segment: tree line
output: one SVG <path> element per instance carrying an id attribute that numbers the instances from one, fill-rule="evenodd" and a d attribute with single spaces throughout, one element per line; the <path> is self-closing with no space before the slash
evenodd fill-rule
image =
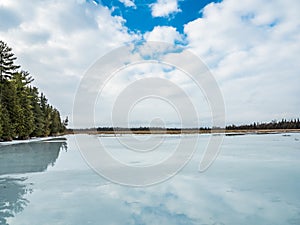
<path id="1" fill-rule="evenodd" d="M 145 127 L 139 126 L 141 127 L 133 127 L 129 128 L 123 127 L 98 127 L 96 130 L 96 131 L 101 132 L 125 131 L 148 131 L 150 132 L 151 130 L 158 131 L 187 131 L 191 130 L 192 131 L 196 130 L 203 131 L 207 131 L 211 130 L 211 129 L 207 127 L 195 128 L 175 128 L 155 127 Z"/>
<path id="2" fill-rule="evenodd" d="M 250 124 L 240 125 L 234 125 L 234 124 L 226 126 L 226 130 L 258 130 L 279 129 L 300 129 L 300 120 L 299 118 L 297 119 L 290 119 L 292 120 L 283 119 L 278 121 L 274 120 L 270 122 L 255 122 Z M 131 128 L 119 127 L 99 127 L 93 129 L 99 132 L 111 132 L 116 131 L 114 132 L 125 131 L 147 131 L 154 130 L 158 131 L 162 130 L 171 131 L 193 131 L 197 130 L 205 132 L 211 131 L 213 129 L 208 127 L 192 128 L 175 128 L 153 127 L 135 127 Z M 225 128 L 220 128 L 214 127 L 214 129 L 223 129 Z"/>
<path id="3" fill-rule="evenodd" d="M 65 130 L 68 122 L 68 118 L 62 121 L 60 115 L 59 111 L 48 103 L 48 100 L 44 94 L 39 92 L 38 88 L 33 86 L 32 84 L 33 79 L 29 72 L 20 70 L 20 66 L 15 64 L 15 60 L 17 59 L 9 46 L 4 42 L 0 40 L 0 140 L 5 141 L 16 139 L 27 139 L 31 137 L 45 137 L 51 135 L 55 135 L 63 133 Z"/>
<path id="4" fill-rule="evenodd" d="M 278 121 L 274 120 L 270 122 L 264 123 L 255 122 L 251 124 L 245 125 L 238 125 L 240 126 L 232 125 L 226 126 L 226 129 L 229 130 L 247 130 L 266 129 L 300 129 L 300 120 L 299 118 L 297 119 L 290 119 L 292 120 L 283 119 Z"/>

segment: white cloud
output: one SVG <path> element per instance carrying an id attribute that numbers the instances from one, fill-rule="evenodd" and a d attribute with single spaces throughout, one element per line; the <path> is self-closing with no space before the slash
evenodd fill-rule
<path id="1" fill-rule="evenodd" d="M 28 70 L 35 77 L 35 85 L 39 87 L 46 95 L 54 106 L 58 107 L 63 116 L 72 114 L 72 106 L 77 87 L 81 78 L 90 65 L 97 59 L 113 49 L 123 45 L 137 38 L 136 35 L 128 33 L 127 28 L 123 25 L 124 21 L 121 17 L 112 17 L 109 9 L 103 6 L 74 0 L 68 1 L 43 1 L 39 2 L 33 1 L 1 1 L 0 10 L 5 10 L 9 16 L 15 15 L 16 19 L 8 25 L 4 20 L 0 20 L 0 38 L 12 47 L 14 52 L 18 58 L 18 62 L 24 70 Z"/>
<path id="2" fill-rule="evenodd" d="M 150 5 L 152 12 L 151 12 L 153 17 L 167 17 L 171 14 L 177 13 L 181 11 L 178 6 L 178 0 L 157 0 L 157 2 L 153 4 Z"/>
<path id="3" fill-rule="evenodd" d="M 38 2 L 31 0 L 26 2 L 1 0 L 0 5 L 0 37 L 11 46 L 18 57 L 18 63 L 22 65 L 24 70 L 29 70 L 35 79 L 35 83 L 46 95 L 54 106 L 57 106 L 63 115 L 71 114 L 73 106 L 73 100 L 80 80 L 87 69 L 101 56 L 120 46 L 142 38 L 148 41 L 161 41 L 170 43 L 175 46 L 179 43 L 188 43 L 187 47 L 207 63 L 217 80 L 224 95 L 227 112 L 228 123 L 260 121 L 275 119 L 299 117 L 300 95 L 299 83 L 300 59 L 300 16 L 298 12 L 300 2 L 296 0 L 287 1 L 281 0 L 274 0 L 267 2 L 262 2 L 258 0 L 243 0 L 238 3 L 233 0 L 225 0 L 220 3 L 213 3 L 205 7 L 202 18 L 197 19 L 185 25 L 184 30 L 186 38 L 173 27 L 165 26 L 158 26 L 141 36 L 129 32 L 124 25 L 124 19 L 116 16 L 111 16 L 111 10 L 103 6 L 76 0 L 62 1 L 46 1 Z M 177 1 L 167 1 L 159 0 L 151 6 L 153 16 L 168 16 L 173 13 L 180 11 Z M 170 73 L 162 70 L 160 75 L 181 86 L 188 91 L 193 101 L 201 95 L 194 94 L 198 89 L 191 87 L 179 76 L 170 77 Z M 128 54 L 128 62 L 134 61 L 136 56 Z M 148 68 L 143 68 L 135 74 L 146 72 Z M 139 50 L 141 54 L 148 51 L 146 47 Z M 206 108 L 203 117 L 210 118 Z M 119 88 L 119 83 L 114 83 L 114 90 Z M 123 0 L 124 4 L 130 6 L 131 2 Z M 177 57 L 176 53 L 167 56 Z"/>
<path id="4" fill-rule="evenodd" d="M 190 127 L 196 126 L 198 120 L 193 115 L 190 108 L 184 109 L 184 113 L 176 114 L 175 107 L 178 111 L 181 105 L 185 105 L 187 100 L 191 101 L 197 112 L 201 111 L 201 113 L 207 109 L 208 105 L 201 91 L 189 76 L 172 66 L 151 62 L 143 62 L 141 63 L 136 63 L 128 66 L 119 71 L 109 78 L 98 97 L 95 108 L 95 119 L 97 123 L 106 126 L 112 126 L 111 121 L 111 114 L 114 106 L 118 106 L 117 99 L 123 99 L 120 103 L 131 106 L 132 111 L 120 110 L 115 114 L 119 118 L 128 113 L 130 117 L 130 123 L 134 126 L 146 126 L 154 118 L 154 114 L 162 120 L 166 122 L 166 126 L 182 126 L 178 117 L 187 119 L 185 121 L 189 120 L 187 125 Z M 148 91 L 152 94 L 147 98 L 141 98 L 140 102 L 131 101 L 131 96 L 139 96 Z M 115 126 L 124 126 L 128 125 L 119 119 L 113 121 Z M 160 96 L 162 99 L 153 98 L 153 96 Z M 128 96 L 128 91 L 135 94 Z M 161 101 L 163 99 L 168 101 Z"/>
<path id="5" fill-rule="evenodd" d="M 166 42 L 172 44 L 173 44 L 177 41 L 178 42 L 182 42 L 183 40 L 181 35 L 177 30 L 176 32 L 176 28 L 168 26 L 156 26 L 151 32 L 147 32 L 144 36 L 145 40 L 149 41 Z"/>
<path id="6" fill-rule="evenodd" d="M 134 2 L 135 1 L 129 0 L 118 0 L 125 5 L 127 7 L 131 7 L 136 8 L 136 6 Z"/>
<path id="7" fill-rule="evenodd" d="M 205 7 L 203 11 L 203 17 L 186 24 L 184 29 L 190 49 L 199 56 L 208 64 L 219 83 L 224 95 L 227 112 L 228 122 L 241 122 L 262 121 L 275 119 L 299 117 L 299 111 L 300 101 L 298 97 L 300 93 L 299 85 L 300 81 L 298 74 L 300 70 L 300 58 L 299 54 L 300 50 L 300 16 L 297 11 L 300 7 L 299 1 L 293 0 L 288 2 L 281 0 L 274 0 L 267 2 L 256 0 L 244 0 L 238 3 L 233 0 L 225 0 L 220 3 L 213 3 Z"/>

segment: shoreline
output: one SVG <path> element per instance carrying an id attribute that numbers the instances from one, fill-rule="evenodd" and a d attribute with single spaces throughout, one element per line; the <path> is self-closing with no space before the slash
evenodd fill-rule
<path id="1" fill-rule="evenodd" d="M 18 140 L 6 141 L 0 142 L 0 148 L 1 146 L 10 145 L 21 144 L 28 143 L 39 142 L 43 142 L 60 141 L 65 141 L 67 140 L 65 136 L 64 138 L 65 135 L 61 135 L 59 136 L 42 137 L 41 137 L 26 139 L 28 140 Z"/>
<path id="2" fill-rule="evenodd" d="M 162 129 L 156 129 L 158 130 L 152 129 L 154 130 L 123 130 L 107 131 L 85 130 L 75 130 L 71 132 L 67 132 L 66 134 L 82 134 L 99 135 L 103 134 L 104 135 L 125 135 L 134 134 L 143 135 L 158 134 L 160 135 L 165 134 L 169 135 L 190 134 L 221 134 L 225 133 L 225 135 L 230 136 L 238 135 L 257 134 L 257 135 L 262 134 L 269 134 L 300 133 L 300 129 L 273 129 L 241 130 L 243 129 L 237 130 L 227 130 L 217 129 L 209 130 L 187 129 L 173 129 L 175 130 L 170 129 L 166 130 Z"/>
<path id="3" fill-rule="evenodd" d="M 157 135 L 180 135 L 184 134 L 184 135 L 207 134 L 218 135 L 225 134 L 225 136 L 253 135 L 276 134 L 281 134 L 300 133 L 300 129 L 276 129 L 244 130 L 222 130 L 218 129 L 214 130 L 204 130 L 188 129 L 178 130 L 180 129 L 172 130 L 164 130 L 160 129 L 160 130 L 145 131 L 145 130 L 141 131 L 137 130 L 133 131 L 126 130 L 118 131 L 105 131 L 83 130 L 79 130 L 71 132 L 67 132 L 63 135 L 52 137 L 33 138 L 25 140 L 16 140 L 0 142 L 0 146 L 20 144 L 36 142 L 48 142 L 65 141 L 68 139 L 64 136 L 71 135 L 83 134 L 92 135 L 106 135 L 110 136 L 115 135 L 113 136 L 119 135 L 117 136 L 128 135 L 152 135 L 150 134 Z"/>

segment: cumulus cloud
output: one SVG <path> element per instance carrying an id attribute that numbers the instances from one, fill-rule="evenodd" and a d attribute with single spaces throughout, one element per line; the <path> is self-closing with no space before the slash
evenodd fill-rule
<path id="1" fill-rule="evenodd" d="M 136 8 L 136 6 L 134 2 L 135 1 L 129 0 L 118 0 L 125 5 L 127 7 L 131 7 Z"/>
<path id="2" fill-rule="evenodd" d="M 167 17 L 172 14 L 177 13 L 181 11 L 179 7 L 178 6 L 178 0 L 159 0 L 155 3 L 150 5 L 151 9 L 151 13 L 153 17 Z"/>
<path id="3" fill-rule="evenodd" d="M 100 4 L 93 4 L 82 0 L 54 1 L 37 1 L 30 0 L 25 2 L 4 0 L 0 1 L 0 37 L 11 46 L 18 57 L 18 62 L 34 76 L 36 85 L 47 95 L 53 105 L 57 106 L 63 115 L 70 115 L 73 107 L 73 100 L 80 80 L 88 68 L 100 57 L 116 48 L 139 40 L 168 42 L 174 46 L 186 44 L 188 49 L 197 55 L 208 65 L 215 77 L 223 93 L 227 110 L 227 122 L 240 123 L 275 119 L 299 117 L 300 95 L 299 85 L 300 55 L 300 16 L 298 12 L 300 2 L 296 0 L 287 1 L 275 0 L 264 2 L 257 0 L 243 0 L 238 3 L 233 0 L 225 0 L 219 3 L 212 3 L 206 6 L 202 12 L 203 17 L 190 22 L 184 26 L 184 35 L 180 34 L 175 27 L 165 26 L 157 26 L 151 31 L 142 34 L 130 32 L 125 25 L 125 20 L 121 17 L 112 15 L 112 11 Z M 167 17 L 180 11 L 177 0 L 160 0 L 150 5 L 152 17 Z M 191 99 L 196 100 L 203 97 L 194 93 L 198 90 L 172 71 L 163 69 L 155 72 L 162 77 L 168 79 L 189 92 Z M 119 85 L 128 84 L 129 74 L 120 83 L 116 82 L 111 86 L 111 90 L 121 90 Z M 129 72 L 133 74 L 144 74 L 151 69 L 146 67 Z M 129 7 L 134 7 L 134 1 L 119 0 Z M 128 52 L 128 63 L 137 58 Z M 209 114 L 206 109 L 202 116 L 209 118 Z M 178 57 L 175 52 L 172 56 L 167 50 L 169 57 Z M 146 48 L 140 50 L 141 56 L 143 51 L 148 52 Z M 106 102 L 114 98 L 107 97 Z"/>
<path id="4" fill-rule="evenodd" d="M 119 106 L 118 102 L 124 105 L 123 109 L 129 105 L 132 111 L 120 110 L 115 112 L 116 118 L 122 118 L 123 114 L 128 114 L 131 126 L 148 126 L 151 120 L 155 118 L 159 118 L 164 121 L 166 126 L 171 127 L 177 126 L 178 127 L 182 126 L 181 118 L 189 121 L 184 124 L 189 127 L 193 127 L 199 124 L 199 118 L 194 117 L 192 109 L 188 107 L 179 112 L 179 106 L 186 105 L 187 101 L 191 101 L 197 112 L 201 111 L 201 113 L 208 109 L 208 105 L 200 88 L 195 83 L 193 79 L 178 69 L 172 66 L 149 61 L 150 62 L 141 61 L 141 63 L 136 63 L 125 67 L 114 74 L 110 78 L 101 89 L 101 92 L 98 97 L 95 107 L 95 119 L 97 123 L 106 126 L 112 126 L 111 122 L 111 115 L 113 111 L 113 107 Z M 128 124 L 119 119 L 113 121 L 115 126 L 127 126 Z M 141 101 L 130 101 L 136 97 Z M 152 93 L 149 96 L 144 93 Z"/>
<path id="5" fill-rule="evenodd" d="M 300 83 L 298 72 L 300 70 L 299 57 L 300 46 L 299 42 L 300 34 L 300 16 L 297 12 L 300 6 L 298 1 L 290 1 L 274 0 L 267 2 L 244 0 L 238 3 L 232 0 L 224 0 L 223 2 L 210 4 L 203 9 L 203 17 L 195 20 L 185 25 L 184 31 L 187 37 L 188 47 L 208 64 L 219 83 L 224 95 L 227 111 L 228 122 L 242 122 L 261 121 L 275 119 L 299 117 L 299 97 L 300 90 L 297 84 Z"/>
<path id="6" fill-rule="evenodd" d="M 123 25 L 124 21 L 121 17 L 111 16 L 111 12 L 108 8 L 90 3 L 73 0 L 68 1 L 44 1 L 40 2 L 32 1 L 1 1 L 0 10 L 7 12 L 6 15 L 16 19 L 11 19 L 9 24 L 3 22 L 7 20 L 0 20 L 0 37 L 12 47 L 18 59 L 18 63 L 22 65 L 23 69 L 29 70 L 35 79 L 35 83 L 46 95 L 50 99 L 51 103 L 59 108 L 63 115 L 71 115 L 73 100 L 76 90 L 81 78 L 90 65 L 97 59 L 113 49 L 132 41 L 138 37 L 128 32 L 127 28 Z"/>
<path id="7" fill-rule="evenodd" d="M 181 35 L 176 29 L 176 28 L 168 26 L 157 26 L 150 32 L 146 32 L 144 35 L 145 40 L 150 41 L 157 41 L 166 42 L 171 44 L 175 44 L 175 42 L 182 42 L 183 40 L 182 36 Z"/>

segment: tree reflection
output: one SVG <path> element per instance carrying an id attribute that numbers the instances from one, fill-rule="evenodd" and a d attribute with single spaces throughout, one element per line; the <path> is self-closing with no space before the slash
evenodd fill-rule
<path id="1" fill-rule="evenodd" d="M 25 195 L 32 192 L 31 184 L 27 184 L 24 182 L 28 179 L 26 178 L 14 178 L 7 177 L 3 178 L 0 178 L 0 224 L 7 224 L 6 219 L 10 217 L 12 217 L 17 213 L 21 212 L 27 205 L 30 202 L 23 196 Z"/>
<path id="2" fill-rule="evenodd" d="M 0 146 L 0 175 L 9 174 L 23 173 L 42 172 L 47 169 L 49 165 L 54 166 L 55 163 L 61 149 L 67 149 L 66 142 L 35 142 L 31 143 L 23 144 L 19 144 L 4 146 Z"/>
<path id="3" fill-rule="evenodd" d="M 54 166 L 59 154 L 60 150 L 64 150 L 67 151 L 67 146 L 66 142 L 33 142 L 35 143 L 20 144 L 4 146 L 0 146 L 0 224 L 4 224 L 7 225 L 7 218 L 14 217 L 14 215 L 22 211 L 30 202 L 26 199 L 26 195 L 32 193 L 32 183 L 26 182 L 28 177 L 13 177 L 13 174 L 19 174 L 39 172 L 45 171 L 50 166 L 48 165 Z"/>

